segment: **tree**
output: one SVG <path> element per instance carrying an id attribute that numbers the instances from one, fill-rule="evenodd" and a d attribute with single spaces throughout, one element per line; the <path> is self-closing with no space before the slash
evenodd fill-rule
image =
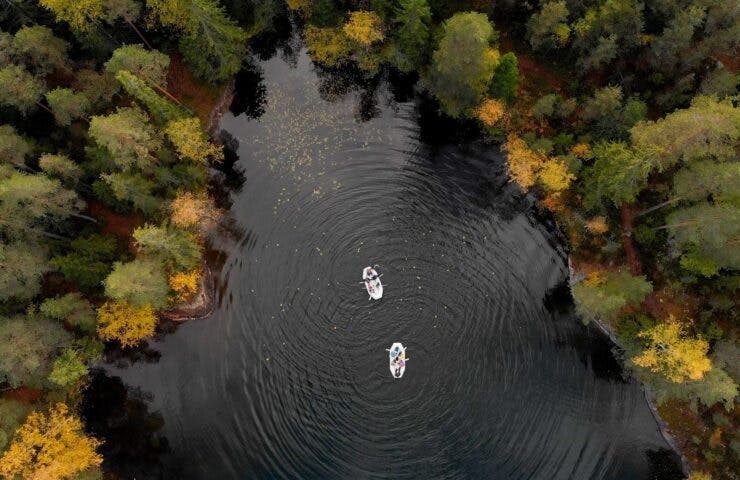
<path id="1" fill-rule="evenodd" d="M 94 108 L 100 108 L 109 104 L 114 96 L 120 88 L 120 84 L 114 81 L 113 76 L 105 71 L 101 73 L 94 70 L 86 69 L 81 69 L 76 72 L 74 87 L 83 93 Z"/>
<path id="2" fill-rule="evenodd" d="M 202 257 L 201 246 L 193 235 L 176 228 L 145 225 L 134 230 L 133 236 L 142 252 L 158 259 L 168 265 L 172 265 L 179 271 L 191 270 L 197 266 Z"/>
<path id="3" fill-rule="evenodd" d="M 384 36 L 382 29 L 382 20 L 377 14 L 371 11 L 355 11 L 350 13 L 350 17 L 343 27 L 343 31 L 348 38 L 366 47 L 372 44 L 383 40 Z"/>
<path id="4" fill-rule="evenodd" d="M 98 334 L 104 340 L 110 341 L 114 340 L 119 342 L 124 347 L 131 347 L 137 345 L 143 338 L 154 335 L 157 322 L 152 306 L 147 304 L 140 307 L 135 307 L 125 301 L 107 302 L 98 309 Z"/>
<path id="5" fill-rule="evenodd" d="M 169 293 L 169 287 L 163 266 L 160 262 L 146 259 L 136 259 L 127 263 L 116 262 L 111 273 L 104 281 L 106 297 L 119 301 L 124 301 L 130 304 L 135 308 L 140 308 L 146 305 L 159 309 L 167 306 L 167 297 Z"/>
<path id="6" fill-rule="evenodd" d="M 102 174 L 101 177 L 110 187 L 115 197 L 119 200 L 131 202 L 135 208 L 147 215 L 151 215 L 157 212 L 162 206 L 163 201 L 153 193 L 156 186 L 154 182 L 139 173 L 115 172 L 110 174 Z"/>
<path id="7" fill-rule="evenodd" d="M 617 272 L 594 272 L 586 280 L 576 284 L 571 288 L 575 302 L 576 310 L 585 322 L 597 319 L 611 319 L 626 305 L 640 303 L 652 290 L 652 284 L 643 276 L 633 276 L 624 270 Z"/>
<path id="8" fill-rule="evenodd" d="M 65 41 L 55 36 L 49 28 L 42 26 L 24 26 L 14 34 L 12 47 L 17 56 L 37 75 L 42 76 L 48 75 L 56 68 L 67 69 L 68 60 L 67 55 L 69 44 Z"/>
<path id="9" fill-rule="evenodd" d="M 61 355 L 55 359 L 49 376 L 49 380 L 58 386 L 65 387 L 75 383 L 81 378 L 86 376 L 88 372 L 86 364 L 78 352 L 73 348 L 67 348 L 64 349 Z"/>
<path id="10" fill-rule="evenodd" d="M 14 432 L 23 422 L 30 410 L 30 407 L 21 402 L 11 399 L 0 398 L 0 452 L 4 451 L 11 440 Z"/>
<path id="11" fill-rule="evenodd" d="M 62 126 L 69 126 L 74 119 L 84 118 L 90 107 L 90 103 L 84 93 L 78 92 L 68 88 L 62 88 L 58 87 L 46 93 L 46 99 L 58 124 Z"/>
<path id="12" fill-rule="evenodd" d="M 0 125 L 0 164 L 6 163 L 22 169 L 28 169 L 25 165 L 25 160 L 32 150 L 31 144 L 23 137 L 17 133 L 13 126 L 9 125 Z"/>
<path id="13" fill-rule="evenodd" d="M 24 385 L 35 387 L 40 387 L 50 371 L 52 363 L 58 351 L 71 341 L 71 335 L 64 330 L 60 324 L 47 321 L 41 318 L 32 318 L 21 316 L 15 316 L 8 318 L 0 318 L 0 381 L 5 381 L 14 388 Z"/>
<path id="14" fill-rule="evenodd" d="M 324 65 L 328 67 L 337 67 L 349 61 L 352 51 L 351 45 L 349 40 L 341 29 L 316 27 L 312 25 L 307 25 L 305 32 L 305 38 L 307 47 L 313 61 Z"/>
<path id="15" fill-rule="evenodd" d="M 588 209 L 592 209 L 600 205 L 606 200 L 619 207 L 625 202 L 631 203 L 635 200 L 640 191 L 646 187 L 649 173 L 658 165 L 642 152 L 631 148 L 622 142 L 602 142 L 594 145 L 593 152 L 595 160 L 593 165 L 584 169 L 583 173 L 585 194 L 583 200 L 584 206 Z"/>
<path id="16" fill-rule="evenodd" d="M 737 240 L 740 236 L 740 209 L 736 205 L 724 203 L 714 204 L 703 202 L 698 204 L 676 210 L 667 217 L 667 224 L 662 228 L 667 228 L 676 244 L 682 253 L 681 265 L 685 268 L 705 276 L 715 275 L 722 268 L 733 270 L 740 269 L 740 252 L 736 246 Z"/>
<path id="17" fill-rule="evenodd" d="M 181 302 L 189 301 L 197 292 L 201 274 L 200 269 L 194 269 L 188 272 L 179 272 L 170 276 L 168 280 L 170 285 L 176 296 L 176 301 Z"/>
<path id="18" fill-rule="evenodd" d="M 689 5 L 688 8 L 678 10 L 675 15 L 666 26 L 661 34 L 654 39 L 650 45 L 651 51 L 653 55 L 652 60 L 653 65 L 667 69 L 671 69 L 680 59 L 682 53 L 690 48 L 692 43 L 692 38 L 696 29 L 701 26 L 704 21 L 706 14 L 706 7 L 697 5 Z"/>
<path id="19" fill-rule="evenodd" d="M 534 50 L 547 50 L 561 47 L 566 44 L 570 36 L 571 30 L 567 22 L 569 11 L 567 6 L 565 0 L 557 0 L 543 3 L 540 11 L 532 14 L 527 22 L 527 34 L 530 44 Z"/>
<path id="20" fill-rule="evenodd" d="M 490 86 L 489 91 L 494 97 L 502 99 L 511 104 L 515 100 L 518 86 L 518 75 L 517 58 L 513 52 L 509 52 L 502 56 L 500 62 L 495 68 L 493 78 Z"/>
<path id="21" fill-rule="evenodd" d="M 484 13 L 456 13 L 443 24 L 443 35 L 438 48 L 433 54 L 433 61 L 426 79 L 426 84 L 429 89 L 438 99 L 444 111 L 454 117 L 459 117 L 467 110 L 479 104 L 487 89 L 499 60 L 498 51 L 490 47 L 491 43 L 496 37 L 494 29 Z"/>
<path id="22" fill-rule="evenodd" d="M 126 107 L 118 108 L 116 112 L 105 116 L 93 116 L 90 122 L 89 134 L 95 141 L 99 145 L 106 148 L 112 155 L 115 162 L 119 168 L 126 170 L 136 166 L 144 170 L 151 169 L 156 158 L 152 153 L 161 147 L 162 142 L 154 128 L 150 125 L 148 116 L 139 108 Z"/>
<path id="23" fill-rule="evenodd" d="M 199 163 L 205 163 L 210 159 L 219 161 L 223 159 L 223 147 L 210 142 L 204 133 L 198 118 L 193 117 L 170 121 L 167 125 L 164 131 L 165 134 L 173 144 L 181 157 Z"/>
<path id="24" fill-rule="evenodd" d="M 44 250 L 37 248 L 28 248 L 28 244 L 12 243 L 8 244 L 0 243 L 0 301 L 6 301 L 12 298 L 23 300 L 29 300 L 38 294 L 40 290 L 41 277 L 48 269 Z"/>
<path id="25" fill-rule="evenodd" d="M 0 475 L 10 479 L 18 478 L 60 480 L 70 478 L 76 478 L 77 474 L 91 467 L 100 465 L 102 458 L 96 451 L 101 443 L 95 438 L 86 436 L 82 422 L 76 415 L 70 413 L 68 407 L 62 403 L 58 403 L 49 410 L 48 414 L 34 412 L 30 414 L 23 425 L 18 429 L 10 446 L 0 460 Z"/>
<path id="26" fill-rule="evenodd" d="M 48 178 L 42 175 L 31 175 L 20 172 L 15 172 L 7 178 L 0 180 L 0 232 L 5 232 L 6 236 L 17 238 L 25 238 L 35 235 L 45 235 L 43 228 L 56 225 L 71 215 L 74 215 L 83 208 L 84 204 L 73 191 L 65 189 L 58 180 Z"/>
<path id="27" fill-rule="evenodd" d="M 50 265 L 60 270 L 66 279 L 85 292 L 93 292 L 101 286 L 103 281 L 110 272 L 115 258 L 117 249 L 115 239 L 95 234 L 89 236 L 77 238 L 70 243 L 68 253 L 64 255 L 59 255 L 51 259 Z"/>
<path id="28" fill-rule="evenodd" d="M 640 44 L 644 21 L 642 13 L 644 5 L 636 0 L 606 0 L 594 6 L 587 9 L 584 15 L 573 24 L 574 41 L 573 45 L 580 57 L 578 62 L 583 69 L 594 69 L 616 58 L 618 54 L 626 55 Z"/>
<path id="29" fill-rule="evenodd" d="M 96 20 L 102 19 L 104 15 L 104 9 L 103 0 L 39 0 L 40 4 L 52 12 L 55 16 L 57 21 L 62 21 L 67 22 L 74 31 L 81 32 L 88 32 L 94 28 Z"/>
<path id="30" fill-rule="evenodd" d="M 431 37 L 430 29 L 432 22 L 431 11 L 426 0 L 401 0 L 394 19 L 395 31 L 392 41 L 392 63 L 403 72 L 409 72 L 418 70 L 427 63 Z"/>
<path id="31" fill-rule="evenodd" d="M 62 322 L 66 322 L 73 327 L 79 328 L 83 332 L 90 333 L 95 331 L 96 323 L 96 315 L 92 305 L 89 301 L 82 297 L 80 293 L 76 292 L 59 297 L 45 299 L 40 308 L 40 312 L 48 318 Z"/>
<path id="32" fill-rule="evenodd" d="M 586 100 L 581 111 L 581 118 L 589 124 L 591 131 L 606 139 L 626 139 L 630 128 L 645 117 L 648 107 L 642 102 L 633 98 L 623 104 L 623 96 L 621 87 L 608 86 L 597 90 L 594 95 Z"/>
<path id="33" fill-rule="evenodd" d="M 215 222 L 219 215 L 211 200 L 206 195 L 195 195 L 189 192 L 180 192 L 170 204 L 170 219 L 174 225 L 181 227 L 207 226 Z"/>
<path id="34" fill-rule="evenodd" d="M 65 155 L 56 155 L 45 153 L 39 159 L 39 166 L 44 173 L 48 176 L 59 180 L 67 187 L 74 187 L 79 181 L 82 175 L 81 169 Z"/>
<path id="35" fill-rule="evenodd" d="M 109 60 L 105 63 L 104 67 L 106 71 L 114 75 L 123 70 L 143 79 L 155 85 L 162 86 L 166 85 L 166 77 L 170 62 L 170 57 L 156 50 L 147 50 L 141 45 L 125 45 L 116 49 Z"/>
<path id="36" fill-rule="evenodd" d="M 647 340 L 647 348 L 639 355 L 634 357 L 630 360 L 636 365 L 661 374 L 674 383 L 679 383 L 689 380 L 700 380 L 711 368 L 711 363 L 707 355 L 709 346 L 707 341 L 700 338 L 690 338 L 686 336 L 685 328 L 672 317 L 665 323 L 659 323 L 646 331 L 640 332 L 638 336 Z"/>
<path id="37" fill-rule="evenodd" d="M 13 49 L 13 41 L 14 37 L 9 34 L 5 32 L 0 31 L 0 68 L 7 66 L 11 64 L 15 61 L 15 56 L 16 54 Z"/>
<path id="38" fill-rule="evenodd" d="M 720 163 L 707 160 L 700 160 L 691 163 L 685 168 L 678 170 L 673 179 L 674 186 L 673 188 L 674 200 L 679 199 L 686 201 L 695 202 L 705 200 L 711 196 L 713 202 L 740 205 L 740 192 L 737 187 L 740 183 L 740 163 L 735 162 L 729 163 Z"/>
<path id="39" fill-rule="evenodd" d="M 26 114 L 36 106 L 41 106 L 39 101 L 46 89 L 44 83 L 40 80 L 36 78 L 21 66 L 14 65 L 10 65 L 0 69 L 0 105 L 7 105 L 17 108 L 21 113 Z"/>
<path id="40" fill-rule="evenodd" d="M 486 99 L 475 111 L 475 117 L 479 120 L 487 127 L 492 127 L 500 120 L 504 117 L 506 111 L 504 106 L 500 101 L 492 99 Z"/>
<path id="41" fill-rule="evenodd" d="M 678 110 L 654 122 L 650 121 L 640 122 L 631 129 L 632 144 L 636 147 L 651 152 L 665 170 L 680 161 L 689 162 L 697 159 L 712 158 L 722 161 L 734 159 L 736 146 L 740 137 L 740 110 L 728 101 L 719 101 L 713 97 L 695 97 L 688 109 Z"/>
<path id="42" fill-rule="evenodd" d="M 525 191 L 533 186 L 537 180 L 537 175 L 544 164 L 546 157 L 540 153 L 532 151 L 528 146 L 525 141 L 511 133 L 507 138 L 507 142 L 502 145 L 502 149 L 507 153 L 506 157 L 507 165 L 510 177 L 514 181 Z"/>
<path id="43" fill-rule="evenodd" d="M 143 103 L 146 107 L 155 122 L 160 125 L 163 125 L 170 121 L 186 117 L 186 113 L 179 107 L 158 94 L 145 82 L 135 75 L 125 70 L 121 70 L 116 73 L 116 78 L 121 84 L 126 92 Z"/>
<path id="44" fill-rule="evenodd" d="M 551 158 L 546 161 L 538 173 L 538 179 L 547 192 L 552 193 L 558 193 L 567 190 L 576 176 L 569 172 L 568 166 L 564 160 L 560 158 Z"/>

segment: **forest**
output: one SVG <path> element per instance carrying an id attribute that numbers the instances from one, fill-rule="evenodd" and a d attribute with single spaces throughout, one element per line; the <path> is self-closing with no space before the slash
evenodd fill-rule
<path id="1" fill-rule="evenodd" d="M 221 214 L 209 185 L 209 169 L 224 159 L 223 145 L 213 136 L 212 112 L 237 73 L 250 65 L 252 42 L 270 42 L 277 23 L 287 18 L 302 29 L 307 49 L 316 67 L 330 72 L 349 69 L 365 80 L 395 74 L 414 81 L 419 94 L 434 99 L 441 116 L 460 129 L 473 129 L 489 143 L 502 146 L 510 179 L 552 216 L 569 241 L 572 297 L 582 322 L 598 322 L 616 342 L 615 351 L 629 373 L 644 383 L 697 480 L 735 478 L 740 466 L 737 410 L 738 378 L 737 298 L 740 285 L 740 165 L 737 158 L 740 129 L 738 55 L 740 11 L 734 2 L 711 0 L 550 0 L 538 2 L 463 0 L 47 0 L 0 0 L 0 477 L 8 479 L 104 479 L 100 441 L 88 432 L 77 411 L 93 366 L 108 348 L 134 349 L 153 334 L 168 311 L 190 301 L 199 290 L 205 269 L 206 236 Z"/>

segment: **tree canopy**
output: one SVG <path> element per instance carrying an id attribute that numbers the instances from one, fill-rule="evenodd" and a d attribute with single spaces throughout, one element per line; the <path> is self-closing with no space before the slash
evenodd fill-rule
<path id="1" fill-rule="evenodd" d="M 115 262 L 112 271 L 104 281 L 106 296 L 111 299 L 130 303 L 135 308 L 141 308 L 147 305 L 157 308 L 165 308 L 168 303 L 169 286 L 161 263 L 153 260 L 139 258 L 127 263 Z"/>

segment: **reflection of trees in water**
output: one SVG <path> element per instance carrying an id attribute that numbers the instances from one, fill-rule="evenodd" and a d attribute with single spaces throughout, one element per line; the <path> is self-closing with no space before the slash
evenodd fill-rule
<path id="1" fill-rule="evenodd" d="M 137 388 L 125 386 L 119 377 L 109 377 L 102 369 L 92 369 L 90 376 L 90 383 L 81 406 L 81 413 L 89 433 L 104 441 L 100 449 L 104 457 L 103 469 L 114 473 L 114 478 L 164 478 L 163 473 L 162 454 L 167 453 L 169 449 L 167 438 L 158 433 L 164 425 L 163 417 L 158 413 L 150 412 L 148 404 L 151 400 L 151 395 Z"/>
<path id="2" fill-rule="evenodd" d="M 256 119 L 263 115 L 265 111 L 265 105 L 267 92 L 264 83 L 262 69 L 250 61 L 235 77 L 235 91 L 233 100 L 229 109 L 235 117 L 244 114 L 249 118 Z"/>
<path id="3" fill-rule="evenodd" d="M 684 479 L 685 475 L 682 471 L 680 462 L 677 454 L 672 450 L 661 448 L 654 450 L 647 450 L 645 454 L 648 460 L 649 472 L 646 478 L 652 479 L 671 480 L 677 480 Z"/>

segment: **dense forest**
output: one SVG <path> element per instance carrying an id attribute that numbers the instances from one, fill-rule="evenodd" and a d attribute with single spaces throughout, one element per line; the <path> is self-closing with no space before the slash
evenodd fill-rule
<path id="1" fill-rule="evenodd" d="M 573 298 L 583 322 L 597 321 L 616 341 L 615 350 L 630 373 L 644 382 L 692 469 L 691 479 L 736 478 L 740 457 L 736 401 L 739 373 L 736 302 L 740 285 L 740 187 L 737 41 L 740 37 L 740 12 L 736 3 L 713 0 L 560 0 L 539 2 L 459 0 L 188 0 L 0 0 L 0 476 L 9 479 L 102 479 L 100 441 L 88 434 L 76 410 L 88 380 L 88 369 L 109 348 L 133 349 L 157 331 L 159 319 L 197 294 L 204 274 L 205 233 L 218 222 L 219 211 L 209 191 L 208 167 L 224 159 L 223 147 L 210 137 L 213 110 L 237 73 L 250 67 L 251 44 L 276 42 L 277 26 L 286 21 L 302 29 L 306 47 L 317 68 L 329 73 L 348 70 L 365 81 L 393 74 L 416 82 L 418 94 L 434 99 L 441 115 L 455 128 L 472 130 L 505 151 L 509 175 L 543 210 L 550 211 L 569 240 Z"/>

